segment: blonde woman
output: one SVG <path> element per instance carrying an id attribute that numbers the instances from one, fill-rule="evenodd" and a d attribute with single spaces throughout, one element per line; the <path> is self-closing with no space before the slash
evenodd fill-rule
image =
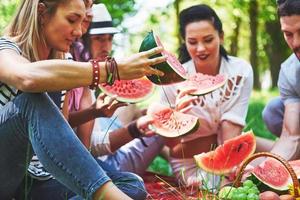
<path id="1" fill-rule="evenodd" d="M 4 37 L 0 39 L 0 150 L 1 154 L 0 165 L 1 170 L 0 177 L 0 199 L 10 199 L 23 178 L 32 155 L 33 150 L 48 171 L 57 179 L 76 193 L 87 199 L 131 199 L 116 187 L 80 142 L 57 108 L 49 98 L 45 91 L 58 91 L 83 86 L 96 85 L 100 82 L 110 82 L 106 78 L 107 73 L 113 73 L 105 71 L 105 63 L 78 62 L 63 60 L 65 53 L 69 51 L 71 43 L 77 38 L 81 37 L 81 26 L 86 14 L 86 8 L 83 0 L 22 0 L 15 17 L 7 29 Z M 164 57 L 149 59 L 150 56 L 158 53 L 162 50 L 157 48 L 131 56 L 124 60 L 117 61 L 119 74 L 121 79 L 133 79 L 149 74 L 163 75 L 162 73 L 151 68 L 149 65 L 164 61 Z"/>

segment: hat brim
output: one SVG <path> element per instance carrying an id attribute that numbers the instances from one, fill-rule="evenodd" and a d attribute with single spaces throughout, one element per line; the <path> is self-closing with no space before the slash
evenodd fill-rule
<path id="1" fill-rule="evenodd" d="M 107 27 L 105 28 L 94 28 L 90 29 L 89 34 L 91 35 L 106 34 L 113 34 L 121 32 L 116 28 L 114 27 Z"/>

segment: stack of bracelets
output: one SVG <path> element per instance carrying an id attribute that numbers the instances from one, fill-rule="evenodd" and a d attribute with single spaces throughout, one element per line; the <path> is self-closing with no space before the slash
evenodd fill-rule
<path id="1" fill-rule="evenodd" d="M 111 57 L 107 57 L 105 61 L 106 77 L 106 84 L 111 85 L 113 85 L 115 81 L 116 80 L 120 80 L 119 72 L 118 71 L 118 67 L 117 63 L 114 58 Z M 99 60 L 95 59 L 90 60 L 90 61 L 92 65 L 93 73 L 93 78 L 92 83 L 89 87 L 90 89 L 94 89 L 99 85 L 100 79 L 100 71 Z"/>

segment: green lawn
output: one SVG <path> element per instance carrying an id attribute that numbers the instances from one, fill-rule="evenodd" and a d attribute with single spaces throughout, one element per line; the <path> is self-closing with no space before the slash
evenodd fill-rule
<path id="1" fill-rule="evenodd" d="M 275 138 L 267 129 L 263 122 L 261 113 L 266 103 L 272 98 L 276 96 L 278 96 L 278 92 L 279 91 L 276 90 L 272 91 L 253 91 L 251 97 L 247 116 L 246 120 L 247 124 L 244 130 L 248 130 L 252 129 L 255 134 L 259 136 L 271 139 L 275 139 Z M 155 159 L 152 163 L 149 168 L 150 171 L 154 171 L 165 175 L 171 175 L 171 171 L 168 162 L 159 156 L 155 158 Z M 147 104 L 153 100 L 151 97 L 151 100 L 146 102 L 141 105 L 142 107 L 146 107 Z M 154 98 L 158 98 L 155 94 L 156 97 L 152 97 Z"/>

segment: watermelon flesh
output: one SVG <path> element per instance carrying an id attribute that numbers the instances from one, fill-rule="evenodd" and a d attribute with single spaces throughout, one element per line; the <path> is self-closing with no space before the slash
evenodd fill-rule
<path id="1" fill-rule="evenodd" d="M 165 137 L 175 137 L 182 136 L 182 135 L 194 132 L 198 128 L 199 122 L 198 118 L 192 115 L 182 113 L 175 111 L 167 106 L 158 103 L 154 103 L 149 106 L 149 107 L 147 111 L 147 115 L 151 117 L 154 121 L 153 121 L 152 125 L 156 133 Z"/>
<path id="2" fill-rule="evenodd" d="M 190 76 L 186 82 L 185 80 L 185 89 L 194 89 L 196 90 L 189 95 L 197 95 L 197 96 L 206 94 L 211 92 L 221 87 L 226 83 L 227 79 L 225 75 L 219 74 L 215 76 L 207 75 L 201 73 L 197 73 L 195 74 Z"/>
<path id="3" fill-rule="evenodd" d="M 288 190 L 288 186 L 293 184 L 289 173 L 282 163 L 272 158 L 267 158 L 269 159 L 265 160 L 262 164 L 257 166 L 253 168 L 252 174 L 260 181 L 272 189 L 279 191 L 283 191 Z"/>
<path id="4" fill-rule="evenodd" d="M 154 65 L 152 67 L 159 70 L 164 72 L 164 76 L 156 76 L 158 75 L 146 76 L 154 83 L 160 85 L 164 85 L 171 84 L 179 82 L 186 80 L 187 76 L 186 70 L 183 68 L 181 64 L 176 57 L 172 54 L 165 50 L 160 54 L 155 55 L 152 57 L 156 57 L 164 55 L 167 57 L 167 61 Z M 149 50 L 156 47 L 160 46 L 163 47 L 163 46 L 158 36 L 154 35 L 152 31 L 148 33 L 148 34 L 143 40 L 139 50 L 140 52 Z"/>
<path id="5" fill-rule="evenodd" d="M 254 153 L 256 146 L 256 142 L 254 134 L 250 131 L 234 138 L 225 141 L 223 145 L 218 146 L 215 150 L 206 153 L 202 153 L 194 156 L 194 158 L 198 166 L 204 170 L 210 173 L 221 175 L 231 172 L 234 167 L 239 165 L 252 154 Z"/>
<path id="6" fill-rule="evenodd" d="M 155 87 L 155 85 L 145 77 L 143 77 L 143 78 L 131 80 L 116 80 L 112 86 L 105 84 L 100 84 L 99 87 L 104 93 L 110 96 L 116 96 L 116 99 L 121 102 L 134 103 L 136 103 L 144 100 L 148 98 L 153 94 Z"/>

